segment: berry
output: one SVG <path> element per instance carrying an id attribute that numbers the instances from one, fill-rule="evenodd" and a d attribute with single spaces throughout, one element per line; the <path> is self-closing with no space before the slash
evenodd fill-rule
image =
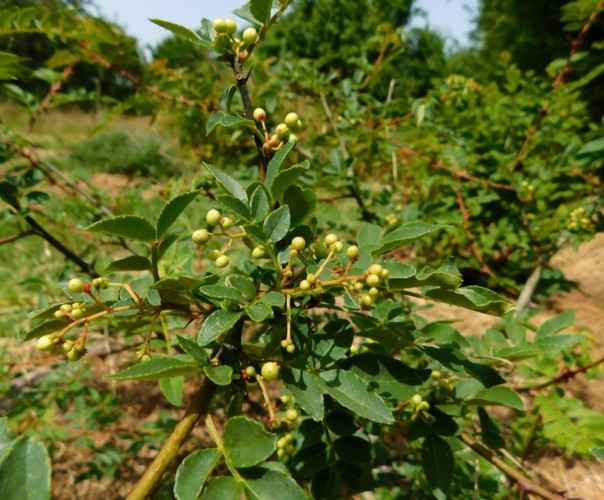
<path id="1" fill-rule="evenodd" d="M 213 250 L 209 253 L 208 257 L 210 260 L 215 261 L 223 254 L 218 250 Z"/>
<path id="2" fill-rule="evenodd" d="M 288 409 L 285 416 L 286 420 L 291 421 L 289 422 L 294 422 L 298 419 L 299 415 L 298 411 L 295 409 Z"/>
<path id="3" fill-rule="evenodd" d="M 311 285 L 308 280 L 302 280 L 299 285 L 299 286 L 302 291 L 306 291 L 310 289 L 311 287 Z"/>
<path id="4" fill-rule="evenodd" d="M 379 264 L 374 264 L 369 267 L 368 272 L 371 274 L 377 275 L 380 276 L 384 268 Z"/>
<path id="5" fill-rule="evenodd" d="M 254 120 L 259 121 L 264 121 L 266 117 L 266 113 L 264 109 L 260 108 L 256 108 L 253 112 L 253 116 Z"/>
<path id="6" fill-rule="evenodd" d="M 343 242 L 340 241 L 336 241 L 329 249 L 334 251 L 334 253 L 340 253 L 344 250 L 344 246 Z"/>
<path id="7" fill-rule="evenodd" d="M 66 354 L 74 348 L 75 342 L 71 340 L 67 340 L 65 341 L 64 341 L 61 347 Z"/>
<path id="8" fill-rule="evenodd" d="M 259 259 L 265 256 L 265 250 L 263 246 L 256 246 L 252 251 L 252 257 L 256 259 Z"/>
<path id="9" fill-rule="evenodd" d="M 282 437 L 278 439 L 277 443 L 277 447 L 280 448 L 284 448 L 289 444 L 286 439 L 285 437 Z"/>
<path id="10" fill-rule="evenodd" d="M 256 43 L 257 39 L 257 33 L 256 29 L 252 28 L 248 28 L 242 33 L 242 38 L 245 43 L 249 45 Z"/>
<path id="11" fill-rule="evenodd" d="M 279 378 L 279 367 L 277 363 L 272 361 L 270 361 L 263 364 L 261 371 L 262 377 L 267 381 L 273 381 Z"/>
<path id="12" fill-rule="evenodd" d="M 236 22 L 232 19 L 226 19 L 225 22 L 226 27 L 225 32 L 230 35 L 233 35 L 237 30 L 237 26 Z"/>
<path id="13" fill-rule="evenodd" d="M 313 274 L 308 274 L 306 277 L 306 281 L 311 285 L 315 283 L 316 281 L 316 276 Z"/>
<path id="14" fill-rule="evenodd" d="M 338 236 L 332 233 L 326 236 L 324 241 L 326 246 L 328 246 L 328 247 L 334 244 L 339 240 Z"/>
<path id="15" fill-rule="evenodd" d="M 410 400 L 410 402 L 412 405 L 417 407 L 418 406 L 422 403 L 423 399 L 421 395 L 417 394 L 415 394 Z"/>
<path id="16" fill-rule="evenodd" d="M 292 248 L 299 251 L 303 250 L 306 246 L 306 242 L 304 238 L 299 236 L 292 239 L 291 246 Z"/>
<path id="17" fill-rule="evenodd" d="M 215 18 L 213 22 L 213 26 L 217 33 L 221 33 L 226 32 L 227 28 L 225 20 L 221 18 Z"/>
<path id="18" fill-rule="evenodd" d="M 83 344 L 75 344 L 71 350 L 66 354 L 67 358 L 71 361 L 77 361 L 83 357 L 86 353 L 87 351 Z"/>
<path id="19" fill-rule="evenodd" d="M 246 51 L 239 53 L 239 59 L 241 62 L 245 62 L 249 57 L 250 53 Z"/>
<path id="20" fill-rule="evenodd" d="M 227 230 L 231 228 L 234 224 L 234 221 L 231 219 L 227 217 L 223 217 L 220 223 L 221 227 L 223 230 Z"/>
<path id="21" fill-rule="evenodd" d="M 380 278 L 378 275 L 374 274 L 370 274 L 366 279 L 366 283 L 371 287 L 373 287 L 379 284 L 380 282 Z"/>
<path id="22" fill-rule="evenodd" d="M 289 142 L 296 144 L 298 141 L 298 136 L 294 134 L 290 134 L 288 139 L 288 143 Z"/>
<path id="23" fill-rule="evenodd" d="M 66 315 L 66 313 L 60 309 L 54 312 L 54 317 L 58 319 L 61 319 L 65 317 Z"/>
<path id="24" fill-rule="evenodd" d="M 325 258 L 328 254 L 328 250 L 325 244 L 318 244 L 315 250 L 315 254 L 317 258 Z"/>
<path id="25" fill-rule="evenodd" d="M 299 121 L 299 117 L 296 113 L 292 112 L 288 114 L 287 114 L 285 118 L 284 122 L 290 129 L 297 128 L 297 125 Z"/>
<path id="26" fill-rule="evenodd" d="M 380 277 L 383 279 L 387 279 L 389 277 L 390 273 L 391 272 L 387 269 L 385 268 L 381 270 Z"/>
<path id="27" fill-rule="evenodd" d="M 63 304 L 60 308 L 59 310 L 66 314 L 70 312 L 72 308 L 71 304 Z"/>
<path id="28" fill-rule="evenodd" d="M 291 354 L 293 354 L 294 353 L 296 349 L 294 344 L 290 344 L 286 347 L 286 351 Z"/>
<path id="29" fill-rule="evenodd" d="M 140 359 L 141 363 L 145 363 L 151 360 L 151 356 L 148 354 L 146 353 L 142 355 Z"/>
<path id="30" fill-rule="evenodd" d="M 254 367 L 250 365 L 251 366 L 246 367 L 245 372 L 248 377 L 255 377 L 256 375 L 256 371 Z"/>
<path id="31" fill-rule="evenodd" d="M 374 297 L 368 294 L 362 294 L 360 298 L 363 305 L 367 307 L 371 307 L 376 304 L 375 303 Z"/>
<path id="32" fill-rule="evenodd" d="M 207 242 L 210 238 L 211 234 L 208 230 L 204 229 L 200 229 L 195 231 L 192 233 L 192 239 L 194 243 L 198 245 L 202 245 Z"/>
<path id="33" fill-rule="evenodd" d="M 430 377 L 436 380 L 438 380 L 442 378 L 442 372 L 438 370 L 432 370 Z"/>
<path id="34" fill-rule="evenodd" d="M 85 283 L 80 279 L 76 278 L 70 279 L 67 285 L 68 290 L 73 293 L 80 293 L 83 291 Z"/>
<path id="35" fill-rule="evenodd" d="M 290 249 L 290 257 L 294 258 L 299 255 L 297 254 L 299 253 L 298 250 L 294 249 Z"/>
<path id="36" fill-rule="evenodd" d="M 225 255 L 220 255 L 216 260 L 216 266 L 219 268 L 223 268 L 229 265 L 230 262 L 229 257 Z"/>
<path id="37" fill-rule="evenodd" d="M 210 225 L 214 226 L 219 224 L 222 217 L 220 212 L 216 209 L 212 209 L 207 212 L 206 217 L 206 222 Z"/>
<path id="38" fill-rule="evenodd" d="M 109 284 L 109 282 L 108 278 L 104 277 L 99 277 L 94 279 L 93 278 L 92 284 L 95 288 L 99 289 L 100 288 L 107 288 Z"/>
<path id="39" fill-rule="evenodd" d="M 428 402 L 424 401 L 422 401 L 417 407 L 419 411 L 423 411 L 422 410 L 426 411 L 430 409 L 430 406 Z"/>
<path id="40" fill-rule="evenodd" d="M 358 291 L 362 290 L 364 286 L 362 282 L 358 281 L 354 284 L 354 289 Z"/>
<path id="41" fill-rule="evenodd" d="M 276 420 L 271 422 L 271 425 L 273 429 L 279 429 L 281 426 L 281 422 L 278 420 Z"/>
<path id="42" fill-rule="evenodd" d="M 48 351 L 52 349 L 58 340 L 55 334 L 51 334 L 47 335 L 38 338 L 36 346 L 38 350 L 43 351 Z"/>
<path id="43" fill-rule="evenodd" d="M 281 124 L 278 124 L 275 130 L 276 134 L 279 139 L 282 139 L 289 135 L 290 132 L 288 126 L 283 123 L 279 123 Z"/>
<path id="44" fill-rule="evenodd" d="M 358 246 L 354 245 L 352 245 L 348 247 L 346 251 L 346 255 L 350 258 L 348 259 L 353 259 L 357 257 L 359 253 L 359 249 Z"/>
<path id="45" fill-rule="evenodd" d="M 350 346 L 350 351 L 351 355 L 353 355 L 358 354 L 359 350 L 359 346 L 355 344 L 354 344 Z"/>
<path id="46" fill-rule="evenodd" d="M 74 308 L 71 312 L 71 318 L 75 320 L 77 320 L 85 316 L 85 310 L 82 308 Z"/>
<path id="47" fill-rule="evenodd" d="M 368 294 L 373 297 L 375 297 L 379 294 L 379 290 L 375 287 L 371 287 L 368 291 Z"/>

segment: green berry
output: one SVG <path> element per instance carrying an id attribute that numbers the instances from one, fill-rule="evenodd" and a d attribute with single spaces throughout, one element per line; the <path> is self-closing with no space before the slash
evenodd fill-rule
<path id="1" fill-rule="evenodd" d="M 315 254 L 317 258 L 324 258 L 328 255 L 329 251 L 326 245 L 322 244 L 318 244 L 315 250 Z"/>
<path id="2" fill-rule="evenodd" d="M 354 344 L 350 346 L 350 351 L 351 355 L 358 354 L 359 350 L 359 346 L 355 344 Z"/>
<path id="3" fill-rule="evenodd" d="M 326 236 L 324 241 L 326 246 L 328 247 L 336 243 L 339 239 L 337 235 L 332 233 Z"/>
<path id="4" fill-rule="evenodd" d="M 77 278 L 70 279 L 67 285 L 68 290 L 73 293 L 82 293 L 82 292 L 84 288 L 85 284 L 82 280 Z"/>
<path id="5" fill-rule="evenodd" d="M 216 209 L 212 209 L 207 212 L 206 217 L 206 222 L 210 225 L 214 226 L 219 224 L 222 217 L 220 212 Z"/>
<path id="6" fill-rule="evenodd" d="M 223 230 L 227 230 L 231 228 L 234 224 L 234 221 L 231 219 L 227 217 L 225 217 L 221 219 L 220 223 L 221 227 Z"/>
<path id="7" fill-rule="evenodd" d="M 428 402 L 424 401 L 422 401 L 417 407 L 419 411 L 426 411 L 430 409 L 430 406 Z"/>
<path id="8" fill-rule="evenodd" d="M 288 138 L 288 142 L 290 142 L 296 144 L 298 141 L 298 136 L 294 134 L 290 134 Z"/>
<path id="9" fill-rule="evenodd" d="M 359 249 L 358 246 L 354 245 L 350 245 L 347 249 L 346 251 L 346 255 L 347 255 L 349 259 L 353 259 L 357 257 L 359 253 Z"/>
<path id="10" fill-rule="evenodd" d="M 65 312 L 60 309 L 56 311 L 55 310 L 54 314 L 53 314 L 55 318 L 60 319 L 64 318 L 66 316 L 66 312 Z"/>
<path id="11" fill-rule="evenodd" d="M 252 257 L 256 259 L 259 259 L 264 257 L 265 255 L 265 250 L 263 246 L 256 246 L 252 251 Z"/>
<path id="12" fill-rule="evenodd" d="M 291 354 L 293 354 L 294 353 L 296 349 L 294 343 L 290 344 L 286 347 L 286 351 Z"/>
<path id="13" fill-rule="evenodd" d="M 109 284 L 109 281 L 107 277 L 100 277 L 93 279 L 92 284 L 95 288 L 99 289 L 100 288 L 107 288 Z"/>
<path id="14" fill-rule="evenodd" d="M 377 275 L 380 276 L 384 268 L 379 264 L 374 264 L 369 267 L 368 272 L 371 274 Z"/>
<path id="15" fill-rule="evenodd" d="M 225 20 L 221 18 L 215 18 L 213 22 L 213 26 L 217 33 L 221 33 L 226 32 L 227 28 Z"/>
<path id="16" fill-rule="evenodd" d="M 391 272 L 387 269 L 385 268 L 381 270 L 380 277 L 383 279 L 387 279 L 389 277 L 390 273 Z"/>
<path id="17" fill-rule="evenodd" d="M 432 370 L 430 377 L 436 380 L 438 380 L 442 378 L 442 372 L 438 370 Z"/>
<path id="18" fill-rule="evenodd" d="M 299 236 L 292 239 L 291 246 L 294 249 L 299 251 L 303 250 L 306 246 L 306 242 L 304 238 Z"/>
<path id="19" fill-rule="evenodd" d="M 226 27 L 225 32 L 230 35 L 234 35 L 237 30 L 237 26 L 236 22 L 232 19 L 225 19 L 225 23 Z"/>
<path id="20" fill-rule="evenodd" d="M 306 277 L 306 281 L 311 285 L 315 283 L 316 281 L 316 276 L 313 274 L 308 274 Z"/>
<path id="21" fill-rule="evenodd" d="M 209 252 L 208 257 L 210 260 L 215 261 L 223 254 L 218 250 L 213 250 Z"/>
<path id="22" fill-rule="evenodd" d="M 366 307 L 371 307 L 375 305 L 375 301 L 374 297 L 368 294 L 364 294 L 360 297 L 362 304 Z"/>
<path id="23" fill-rule="evenodd" d="M 147 353 L 146 353 L 142 355 L 140 359 L 140 362 L 143 363 L 149 362 L 151 360 L 151 356 Z"/>
<path id="24" fill-rule="evenodd" d="M 256 108 L 253 112 L 253 116 L 254 120 L 259 121 L 264 121 L 266 118 L 266 113 L 264 109 L 260 108 Z"/>
<path id="25" fill-rule="evenodd" d="M 282 139 L 289 135 L 290 132 L 288 126 L 283 123 L 279 123 L 281 124 L 278 124 L 275 130 L 276 134 L 279 139 Z"/>
<path id="26" fill-rule="evenodd" d="M 204 229 L 200 229 L 195 231 L 192 233 L 192 239 L 194 243 L 198 245 L 202 245 L 208 241 L 211 237 L 211 233 L 208 230 Z"/>
<path id="27" fill-rule="evenodd" d="M 75 344 L 75 342 L 71 340 L 68 340 L 64 341 L 61 347 L 63 349 L 64 353 L 67 353 L 72 350 Z"/>
<path id="28" fill-rule="evenodd" d="M 299 121 L 299 117 L 296 113 L 292 112 L 286 115 L 284 122 L 290 129 L 297 128 L 297 125 Z"/>
<path id="29" fill-rule="evenodd" d="M 271 422 L 271 427 L 274 429 L 279 429 L 281 426 L 281 422 L 278 420 L 276 420 Z"/>
<path id="30" fill-rule="evenodd" d="M 229 265 L 230 262 L 229 257 L 225 255 L 220 255 L 216 260 L 216 266 L 219 268 L 223 268 Z"/>
<path id="31" fill-rule="evenodd" d="M 72 349 L 68 352 L 66 354 L 67 358 L 71 361 L 77 361 L 83 357 L 86 353 L 87 351 L 83 344 L 75 344 Z"/>
<path id="32" fill-rule="evenodd" d="M 423 399 L 421 395 L 419 394 L 415 394 L 410 400 L 410 401 L 412 405 L 417 407 L 418 406 L 422 403 Z"/>
<path id="33" fill-rule="evenodd" d="M 71 304 L 64 304 L 58 309 L 66 314 L 70 312 L 72 308 Z"/>
<path id="34" fill-rule="evenodd" d="M 242 38 L 245 43 L 249 45 L 256 43 L 257 39 L 257 33 L 256 29 L 250 27 L 243 31 Z"/>
<path id="35" fill-rule="evenodd" d="M 287 410 L 285 416 L 286 420 L 291 421 L 289 422 L 294 422 L 298 419 L 299 415 L 298 411 L 297 410 L 292 408 Z"/>
<path id="36" fill-rule="evenodd" d="M 298 250 L 294 249 L 290 249 L 290 257 L 293 258 L 297 257 L 299 253 Z"/>
<path id="37" fill-rule="evenodd" d="M 302 280 L 299 285 L 299 286 L 302 291 L 306 291 L 310 289 L 311 287 L 311 285 L 308 280 Z"/>
<path id="38" fill-rule="evenodd" d="M 334 253 L 340 253 L 344 250 L 344 246 L 343 242 L 340 241 L 336 241 L 329 249 L 334 251 Z"/>
<path id="39" fill-rule="evenodd" d="M 356 281 L 354 285 L 354 289 L 358 291 L 362 290 L 364 287 L 363 283 L 359 281 Z"/>
<path id="40" fill-rule="evenodd" d="M 55 334 L 46 335 L 38 338 L 36 346 L 38 350 L 43 351 L 49 351 L 54 347 L 57 342 L 57 338 Z"/>
<path id="41" fill-rule="evenodd" d="M 81 308 L 74 308 L 71 312 L 71 318 L 75 320 L 77 320 L 85 316 L 85 310 Z"/>
<path id="42" fill-rule="evenodd" d="M 375 274 L 371 274 L 366 278 L 366 282 L 368 286 L 373 287 L 379 284 L 380 282 L 381 281 L 379 276 Z"/>
<path id="43" fill-rule="evenodd" d="M 284 448 L 290 443 L 287 443 L 287 441 L 285 437 L 282 437 L 278 439 L 277 444 L 277 448 Z"/>
<path id="44" fill-rule="evenodd" d="M 279 378 L 279 366 L 276 362 L 270 361 L 263 364 L 261 371 L 262 377 L 267 381 L 273 381 Z"/>
<path id="45" fill-rule="evenodd" d="M 245 372 L 248 377 L 255 377 L 256 375 L 256 371 L 254 367 L 254 366 L 249 365 L 251 366 L 246 367 Z"/>
<path id="46" fill-rule="evenodd" d="M 379 290 L 375 287 L 371 287 L 367 292 L 370 296 L 375 297 L 379 294 Z"/>

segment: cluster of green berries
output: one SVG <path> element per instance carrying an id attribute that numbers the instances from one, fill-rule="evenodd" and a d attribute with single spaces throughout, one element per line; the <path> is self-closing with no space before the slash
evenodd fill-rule
<path id="1" fill-rule="evenodd" d="M 367 270 L 364 282 L 360 280 L 349 286 L 349 291 L 359 293 L 359 300 L 362 306 L 369 308 L 374 306 L 379 292 L 377 287 L 381 282 L 389 277 L 390 271 L 379 264 L 372 264 Z M 366 285 L 368 287 L 367 291 L 364 291 Z"/>
<path id="2" fill-rule="evenodd" d="M 256 108 L 253 112 L 253 116 L 254 120 L 261 123 L 266 138 L 263 146 L 266 151 L 270 151 L 274 149 L 278 149 L 285 142 L 291 142 L 295 143 L 298 141 L 298 137 L 294 132 L 299 131 L 304 127 L 299 117 L 294 111 L 287 114 L 283 122 L 279 123 L 275 128 L 274 133 L 269 137 L 268 131 L 266 127 L 266 119 L 267 115 L 265 110 L 261 108 Z"/>
<path id="3" fill-rule="evenodd" d="M 289 433 L 278 439 L 277 444 L 277 455 L 283 462 L 287 462 L 295 453 L 296 449 L 293 443 L 293 435 Z"/>
<path id="4" fill-rule="evenodd" d="M 584 207 L 579 207 L 570 212 L 570 221 L 567 227 L 570 231 L 579 232 L 577 231 L 591 232 L 595 232 L 595 227 L 591 219 L 587 216 L 586 211 Z"/>
<path id="5" fill-rule="evenodd" d="M 62 319 L 66 318 L 76 320 L 80 319 L 85 316 L 86 308 L 82 303 L 78 302 L 74 302 L 73 304 L 64 304 L 59 307 L 59 309 L 54 312 L 54 317 L 58 319 Z"/>
<path id="6" fill-rule="evenodd" d="M 257 29 L 251 27 L 244 30 L 240 39 L 234 36 L 237 31 L 237 24 L 235 20 L 229 19 L 216 18 L 213 22 L 213 26 L 216 32 L 216 38 L 224 34 L 231 38 L 232 42 L 232 48 L 238 55 L 239 59 L 243 62 L 249 57 L 249 52 L 245 49 L 256 44 L 259 41 Z"/>
<path id="7" fill-rule="evenodd" d="M 416 414 L 422 411 L 427 411 L 430 409 L 430 405 L 426 400 L 425 402 L 420 394 L 415 394 L 409 401 L 414 410 L 415 415 Z"/>
<path id="8" fill-rule="evenodd" d="M 220 226 L 223 231 L 230 229 L 235 223 L 233 219 L 227 217 L 223 217 L 219 211 L 215 209 L 210 209 L 206 215 L 206 222 L 211 226 Z M 207 229 L 203 228 L 197 230 L 192 233 L 192 241 L 199 246 L 205 245 L 211 238 L 213 233 Z M 218 268 L 223 268 L 229 265 L 230 261 L 228 256 L 224 255 L 224 251 L 214 250 L 209 253 L 208 257 L 215 262 Z"/>
<path id="9" fill-rule="evenodd" d="M 86 353 L 86 348 L 82 343 L 69 340 L 64 340 L 56 334 L 50 334 L 40 337 L 37 341 L 37 349 L 43 352 L 56 353 L 62 351 L 70 361 L 77 361 L 83 357 Z"/>
<path id="10" fill-rule="evenodd" d="M 399 220 L 396 214 L 392 213 L 389 213 L 385 218 L 386 221 L 388 225 L 394 226 L 395 225 L 399 222 Z"/>

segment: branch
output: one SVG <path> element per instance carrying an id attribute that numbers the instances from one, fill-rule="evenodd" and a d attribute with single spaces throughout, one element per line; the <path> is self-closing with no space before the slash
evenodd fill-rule
<path id="1" fill-rule="evenodd" d="M 604 363 L 604 357 L 599 359 L 582 367 L 578 367 L 570 371 L 567 367 L 563 368 L 557 376 L 550 380 L 539 385 L 517 388 L 513 389 L 518 392 L 525 392 L 538 391 L 544 388 L 564 382 L 571 379 L 580 374 L 585 373 L 590 369 Z"/>
<path id="2" fill-rule="evenodd" d="M 33 230 L 29 230 L 27 231 L 23 231 L 19 233 L 9 236 L 0 239 L 0 245 L 7 244 L 18 240 L 25 237 L 35 234 Z"/>
<path id="3" fill-rule="evenodd" d="M 31 133 L 34 127 L 37 122 L 41 117 L 48 109 L 52 100 L 56 94 L 61 88 L 63 83 L 67 78 L 73 74 L 73 70 L 72 66 L 67 66 L 64 70 L 61 78 L 51 85 L 48 93 L 42 102 L 38 112 L 33 115 L 30 120 L 26 132 L 27 134 Z"/>
<path id="4" fill-rule="evenodd" d="M 553 493 L 544 488 L 527 477 L 520 472 L 509 465 L 501 458 L 488 448 L 479 442 L 472 436 L 463 432 L 459 437 L 461 441 L 500 470 L 517 483 L 522 491 L 536 495 L 547 500 L 565 500 L 565 497 L 557 493 Z"/>

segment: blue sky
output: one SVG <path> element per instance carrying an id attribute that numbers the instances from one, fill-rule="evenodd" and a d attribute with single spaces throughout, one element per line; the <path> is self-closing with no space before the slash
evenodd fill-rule
<path id="1" fill-rule="evenodd" d="M 192 29 L 198 29 L 200 18 L 232 17 L 231 12 L 245 3 L 245 0 L 168 0 L 95 0 L 103 15 L 125 27 L 128 33 L 138 38 L 142 46 L 149 44 L 153 45 L 166 36 L 166 31 L 148 21 L 148 18 L 160 18 L 186 26 Z M 412 26 L 429 26 L 447 36 L 456 39 L 463 45 L 467 42 L 478 0 L 416 0 L 416 6 L 427 12 L 427 19 L 418 16 L 412 21 Z"/>

